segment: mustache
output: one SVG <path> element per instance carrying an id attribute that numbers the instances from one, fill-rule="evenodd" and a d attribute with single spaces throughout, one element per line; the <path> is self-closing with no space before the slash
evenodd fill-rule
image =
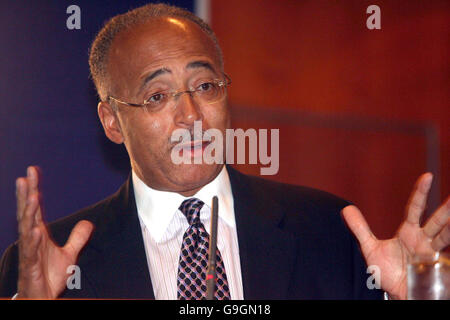
<path id="1" fill-rule="evenodd" d="M 185 129 L 190 131 L 187 134 L 179 137 L 178 141 L 172 139 L 172 137 L 169 137 L 168 140 L 170 148 L 172 148 L 176 145 L 188 139 L 189 136 L 191 142 L 192 141 L 208 141 L 208 142 L 212 141 L 212 137 L 210 133 L 206 130 L 200 130 L 202 131 L 196 130 L 195 132 L 193 128 Z"/>

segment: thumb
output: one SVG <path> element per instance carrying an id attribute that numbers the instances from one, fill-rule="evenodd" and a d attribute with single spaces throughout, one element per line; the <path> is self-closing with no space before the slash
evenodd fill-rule
<path id="1" fill-rule="evenodd" d="M 356 237 L 360 245 L 363 252 L 369 252 L 375 247 L 378 240 L 371 230 L 363 215 L 357 207 L 353 205 L 349 205 L 342 210 L 342 215 L 348 226 L 353 233 Z"/>
<path id="2" fill-rule="evenodd" d="M 89 239 L 90 235 L 91 235 L 94 228 L 94 225 L 90 222 L 86 220 L 83 220 L 78 222 L 72 230 L 68 240 L 65 245 L 64 248 L 75 260 L 80 251 L 85 245 Z"/>

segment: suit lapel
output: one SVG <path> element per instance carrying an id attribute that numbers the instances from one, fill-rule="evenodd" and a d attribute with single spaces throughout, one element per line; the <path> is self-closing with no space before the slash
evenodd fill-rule
<path id="1" fill-rule="evenodd" d="M 233 195 L 239 245 L 239 249 L 245 299 L 287 299 L 290 280 L 293 274 L 296 255 L 296 248 L 294 236 L 282 230 L 279 226 L 282 222 L 283 216 L 282 206 L 277 201 L 273 194 L 268 194 L 266 190 L 258 187 L 259 183 L 229 167 L 227 167 L 229 173 Z"/>
<path id="2" fill-rule="evenodd" d="M 148 268 L 141 228 L 137 213 L 134 195 L 130 176 L 128 180 L 111 200 L 101 222 L 97 224 L 100 228 L 96 231 L 97 235 L 90 246 L 95 251 L 97 256 L 87 268 L 93 273 L 86 272 L 86 278 L 92 283 L 98 297 L 115 298 L 141 298 L 154 299 L 154 295 Z"/>

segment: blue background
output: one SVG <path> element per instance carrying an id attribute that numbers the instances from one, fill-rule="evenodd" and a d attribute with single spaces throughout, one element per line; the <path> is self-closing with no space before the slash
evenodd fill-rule
<path id="1" fill-rule="evenodd" d="M 123 146 L 116 145 L 109 141 L 104 134 L 96 110 L 98 99 L 94 86 L 89 76 L 88 53 L 91 42 L 106 20 L 115 15 L 145 4 L 150 1 L 14 1 L 0 1 L 0 204 L 0 252 L 4 251 L 8 245 L 17 239 L 17 231 L 15 193 L 15 178 L 26 175 L 26 166 L 39 165 L 43 172 L 42 190 L 44 197 L 45 220 L 52 221 L 100 200 L 117 190 L 129 174 L 128 157 Z M 81 8 L 81 30 L 70 30 L 65 26 L 68 15 L 65 10 L 73 3 Z M 167 1 L 172 4 L 193 10 L 194 1 Z"/>

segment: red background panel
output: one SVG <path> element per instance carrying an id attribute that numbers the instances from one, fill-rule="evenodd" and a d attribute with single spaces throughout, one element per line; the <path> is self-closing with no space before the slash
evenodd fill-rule
<path id="1" fill-rule="evenodd" d="M 280 169 L 278 174 L 267 178 L 292 183 L 313 186 L 336 194 L 355 202 L 362 210 L 377 235 L 381 237 L 391 236 L 401 220 L 408 196 L 417 177 L 425 171 L 432 171 L 436 175 L 429 206 L 434 207 L 450 193 L 450 152 L 449 61 L 450 1 L 378 1 L 374 3 L 366 1 L 307 1 L 230 0 L 226 1 L 212 1 L 212 26 L 224 51 L 226 72 L 231 76 L 233 83 L 228 93 L 234 116 L 233 126 L 245 128 L 280 128 Z M 366 7 L 375 3 L 381 8 L 381 30 L 369 30 L 366 26 Z M 258 174 L 258 166 L 241 166 L 242 171 Z"/>

